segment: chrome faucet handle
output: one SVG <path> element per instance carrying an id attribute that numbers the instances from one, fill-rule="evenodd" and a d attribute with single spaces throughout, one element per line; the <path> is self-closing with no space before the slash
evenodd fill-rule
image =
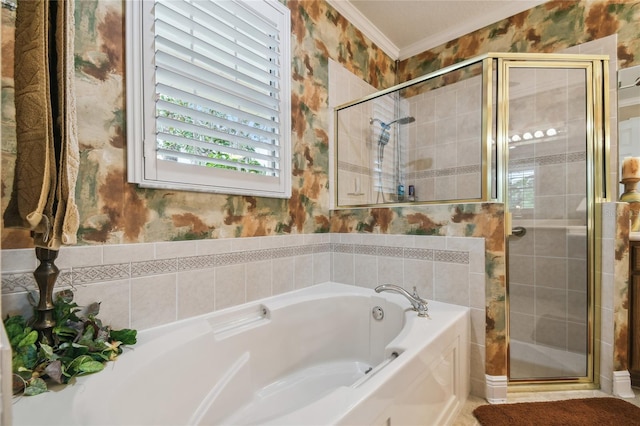
<path id="1" fill-rule="evenodd" d="M 425 304 L 429 303 L 428 302 L 427 300 L 420 297 L 417 291 L 417 287 L 415 286 L 413 286 L 413 292 L 412 296 L 418 300 Z"/>
<path id="2" fill-rule="evenodd" d="M 418 304 L 414 305 L 414 309 L 418 312 L 418 316 L 425 317 L 429 318 L 428 311 L 428 300 L 424 299 L 418 295 L 416 286 L 414 286 L 413 289 L 413 294 L 412 296 L 416 299 L 417 303 Z"/>
<path id="3" fill-rule="evenodd" d="M 396 285 L 388 284 L 383 284 L 385 285 L 380 285 L 375 288 L 375 292 L 379 293 L 385 291 L 389 291 L 398 293 L 402 295 L 407 298 L 410 302 L 412 306 L 413 310 L 417 311 L 419 316 L 424 317 L 428 317 L 428 311 L 427 300 L 423 299 L 417 294 L 417 290 L 415 286 L 413 294 L 411 294 L 401 287 Z"/>

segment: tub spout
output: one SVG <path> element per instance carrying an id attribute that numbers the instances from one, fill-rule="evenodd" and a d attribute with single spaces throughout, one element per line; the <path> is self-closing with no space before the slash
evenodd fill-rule
<path id="1" fill-rule="evenodd" d="M 418 295 L 415 285 L 413 288 L 413 294 L 411 294 L 401 287 L 396 285 L 381 285 L 375 288 L 375 291 L 378 293 L 385 291 L 395 292 L 400 294 L 407 298 L 410 302 L 414 310 L 418 312 L 418 316 L 424 317 L 428 317 L 428 311 L 427 300 L 422 298 Z"/>

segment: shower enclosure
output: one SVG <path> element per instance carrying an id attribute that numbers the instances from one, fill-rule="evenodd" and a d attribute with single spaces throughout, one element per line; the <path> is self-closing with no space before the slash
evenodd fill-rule
<path id="1" fill-rule="evenodd" d="M 603 56 L 543 54 L 486 54 L 336 108 L 335 116 L 337 148 L 336 168 L 336 207 L 376 206 L 382 204 L 487 202 L 504 204 L 505 217 L 506 297 L 504 304 L 507 327 L 508 379 L 512 385 L 538 383 L 598 383 L 598 316 L 596 309 L 599 281 L 596 267 L 599 263 L 597 204 L 607 200 L 608 138 L 606 89 L 608 58 Z"/>
<path id="2" fill-rule="evenodd" d="M 506 179 L 507 205 L 512 218 L 512 233 L 508 239 L 508 285 L 509 305 L 510 379 L 516 381 L 588 377 L 593 348 L 589 330 L 592 326 L 589 263 L 589 235 L 594 229 L 589 226 L 588 198 L 590 194 L 589 164 L 593 162 L 593 152 L 590 148 L 589 134 L 595 111 L 591 108 L 595 94 L 592 84 L 593 64 L 582 62 L 513 61 L 504 65 L 505 83 L 504 88 L 508 106 L 505 122 L 507 132 L 508 156 Z"/>
<path id="3" fill-rule="evenodd" d="M 483 196 L 482 164 L 486 154 L 482 151 L 483 73 L 483 61 L 469 63 L 450 73 L 446 73 L 378 93 L 339 108 L 336 114 L 337 132 L 337 205 L 342 206 L 439 201 L 446 200 L 480 200 Z"/>

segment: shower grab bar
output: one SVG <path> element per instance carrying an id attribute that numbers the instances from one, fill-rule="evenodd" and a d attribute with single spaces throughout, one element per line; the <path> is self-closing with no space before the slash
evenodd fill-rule
<path id="1" fill-rule="evenodd" d="M 269 323 L 271 316 L 270 310 L 264 305 L 261 304 L 256 306 L 251 306 L 235 313 L 224 319 L 216 318 L 209 320 L 209 324 L 216 340 L 221 340 L 260 325 Z"/>
<path id="2" fill-rule="evenodd" d="M 350 386 L 350 388 L 355 389 L 361 386 L 370 379 L 378 373 L 400 355 L 397 351 L 393 351 L 390 356 L 371 369 L 367 372 Z"/>

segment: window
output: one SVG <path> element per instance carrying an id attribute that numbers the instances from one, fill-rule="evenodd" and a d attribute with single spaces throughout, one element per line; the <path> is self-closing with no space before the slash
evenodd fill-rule
<path id="1" fill-rule="evenodd" d="M 533 169 L 527 168 L 522 168 L 522 169 L 510 171 L 508 175 L 508 184 L 509 204 L 510 208 L 521 212 L 524 209 L 534 209 L 535 199 L 535 174 Z"/>
<path id="2" fill-rule="evenodd" d="M 156 0 L 152 1 L 127 1 L 127 95 L 128 179 L 140 186 L 287 198 L 291 193 L 290 156 L 290 10 L 275 0 Z"/>

